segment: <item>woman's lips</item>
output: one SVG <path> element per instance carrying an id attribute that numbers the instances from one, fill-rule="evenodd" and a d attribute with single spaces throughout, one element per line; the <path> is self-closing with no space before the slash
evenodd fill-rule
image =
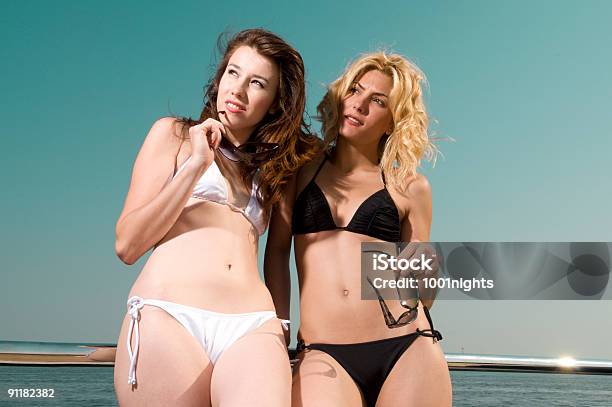
<path id="1" fill-rule="evenodd" d="M 239 113 L 245 111 L 246 109 L 244 106 L 234 101 L 228 100 L 226 101 L 225 102 L 225 107 L 226 105 L 228 111 L 232 113 Z"/>
<path id="2" fill-rule="evenodd" d="M 356 127 L 363 126 L 363 122 L 362 122 L 356 118 L 350 115 L 345 115 L 345 121 L 350 125 Z"/>

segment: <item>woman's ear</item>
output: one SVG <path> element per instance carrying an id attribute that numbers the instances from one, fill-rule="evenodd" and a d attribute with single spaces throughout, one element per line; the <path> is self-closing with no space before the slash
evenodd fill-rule
<path id="1" fill-rule="evenodd" d="M 393 133 L 394 127 L 394 123 L 392 119 L 391 119 L 389 123 L 388 127 L 385 133 L 385 134 L 390 135 Z"/>

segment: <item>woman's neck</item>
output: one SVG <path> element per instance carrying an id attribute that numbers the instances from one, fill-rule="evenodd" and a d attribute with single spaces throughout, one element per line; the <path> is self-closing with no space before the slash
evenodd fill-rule
<path id="1" fill-rule="evenodd" d="M 343 137 L 339 136 L 331 158 L 332 163 L 343 172 L 348 174 L 349 173 L 355 172 L 355 170 L 372 170 L 378 167 L 378 142 L 366 145 L 357 145 L 349 143 Z"/>

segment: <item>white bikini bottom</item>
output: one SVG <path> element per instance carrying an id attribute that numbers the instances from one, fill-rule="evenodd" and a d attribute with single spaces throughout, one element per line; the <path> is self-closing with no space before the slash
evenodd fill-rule
<path id="1" fill-rule="evenodd" d="M 161 300 L 144 299 L 133 295 L 127 302 L 128 309 L 131 319 L 127 337 L 127 348 L 130 360 L 128 379 L 128 384 L 136 384 L 136 367 L 139 344 L 139 329 L 140 309 L 145 305 L 157 307 L 165 311 L 173 317 L 199 342 L 211 362 L 215 364 L 221 354 L 237 340 L 249 332 L 256 329 L 269 320 L 277 317 L 274 311 L 263 311 L 233 314 L 221 313 Z M 131 349 L 131 340 L 133 330 L 135 334 L 135 343 L 134 350 Z M 286 330 L 290 321 L 280 319 L 283 326 Z"/>

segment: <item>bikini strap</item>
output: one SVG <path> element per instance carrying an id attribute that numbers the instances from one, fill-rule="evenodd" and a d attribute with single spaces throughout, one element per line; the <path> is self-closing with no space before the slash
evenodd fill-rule
<path id="1" fill-rule="evenodd" d="M 324 158 L 320 164 L 310 182 L 314 182 L 316 178 L 326 161 L 327 161 L 328 157 L 327 153 L 324 153 Z"/>
<path id="2" fill-rule="evenodd" d="M 296 352 L 299 353 L 305 350 L 305 349 L 309 349 L 309 345 L 306 345 L 304 341 L 301 339 L 299 339 L 297 344 L 296 347 Z"/>
<path id="3" fill-rule="evenodd" d="M 418 327 L 416 330 L 417 334 L 422 335 L 420 336 L 432 337 L 434 343 L 443 339 L 443 338 L 440 332 L 434 329 L 433 324 L 433 322 L 428 309 L 424 304 L 423 306 L 424 312 L 430 326 L 430 329 L 420 330 Z"/>
<path id="4" fill-rule="evenodd" d="M 291 322 L 292 321 L 280 318 L 277 317 L 281 323 L 282 326 L 284 330 L 288 331 L 289 329 L 289 325 Z"/>

